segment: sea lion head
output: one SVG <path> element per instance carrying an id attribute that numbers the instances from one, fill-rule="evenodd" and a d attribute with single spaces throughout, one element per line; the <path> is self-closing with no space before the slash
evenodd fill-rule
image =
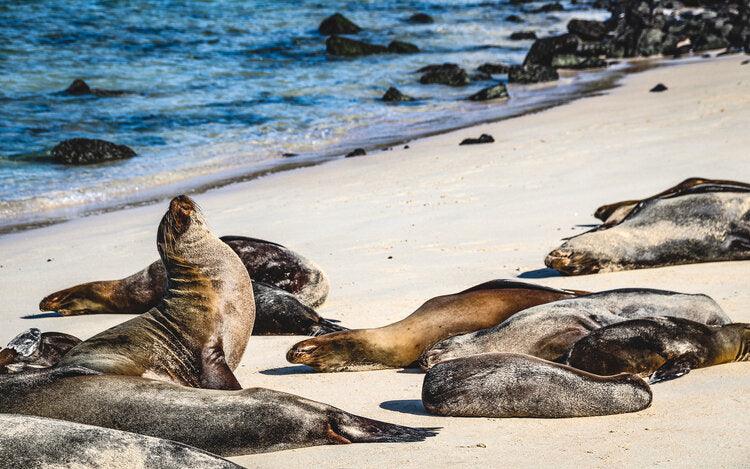
<path id="1" fill-rule="evenodd" d="M 385 368 L 378 361 L 370 358 L 373 351 L 363 336 L 355 331 L 343 331 L 328 334 L 301 341 L 293 346 L 287 353 L 286 357 L 288 362 L 296 364 L 303 364 L 311 367 L 317 371 L 324 372 L 347 371 L 359 371 Z"/>
<path id="2" fill-rule="evenodd" d="M 750 361 L 750 324 L 746 323 L 734 323 L 721 326 L 716 332 L 715 336 L 719 344 L 715 351 L 717 356 L 715 361 L 719 363 L 746 361 Z"/>
<path id="3" fill-rule="evenodd" d="M 112 304 L 113 282 L 105 281 L 92 282 L 79 285 L 55 292 L 42 299 L 39 305 L 40 311 L 55 311 L 64 316 L 87 314 L 96 313 L 103 311 L 109 312 L 112 311 L 111 302 Z"/>
<path id="4" fill-rule="evenodd" d="M 552 269 L 556 270 L 564 275 L 581 275 L 597 273 L 601 270 L 602 266 L 598 259 L 590 252 L 584 249 L 574 249 L 569 245 L 570 241 L 564 244 L 559 248 L 554 250 L 548 254 L 544 261 L 546 266 Z"/>
<path id="5" fill-rule="evenodd" d="M 204 247 L 206 240 L 215 240 L 222 244 L 216 236 L 211 232 L 201 211 L 195 202 L 189 197 L 185 195 L 180 195 L 171 200 L 169 208 L 161 220 L 157 234 L 157 243 L 160 254 L 165 265 L 169 271 L 169 266 L 179 265 L 187 267 L 206 263 L 208 257 L 213 254 L 212 250 Z"/>

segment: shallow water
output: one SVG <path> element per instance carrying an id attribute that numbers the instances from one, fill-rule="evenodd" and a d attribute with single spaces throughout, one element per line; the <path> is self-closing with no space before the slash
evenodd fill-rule
<path id="1" fill-rule="evenodd" d="M 567 10 L 545 15 L 526 12 L 547 2 L 514 6 L 504 2 L 436 1 L 324 2 L 287 2 L 212 0 L 175 2 L 165 1 L 67 1 L 25 1 L 0 5 L 0 183 L 0 227 L 77 215 L 83 211 L 139 201 L 299 161 L 304 162 L 337 155 L 359 146 L 370 147 L 515 114 L 569 98 L 599 75 L 585 74 L 563 79 L 553 87 L 513 87 L 509 103 L 472 104 L 461 99 L 492 83 L 485 81 L 461 88 L 419 84 L 416 69 L 429 63 L 458 62 L 470 73 L 483 62 L 521 63 L 532 41 L 510 41 L 510 32 L 531 29 L 540 36 L 561 33 L 570 17 L 606 18 L 609 14 L 562 2 Z M 325 53 L 325 38 L 316 32 L 321 19 L 340 10 L 364 29 L 354 38 L 383 45 L 396 38 L 417 44 L 423 52 L 411 55 L 388 54 L 349 59 L 328 58 Z M 61 140 L 75 137 L 99 138 L 130 146 L 141 155 L 130 160 L 85 167 L 64 167 L 37 158 Z M 76 78 L 83 78 L 94 88 L 125 90 L 129 93 L 119 97 L 67 96 L 60 93 Z M 379 100 L 389 85 L 422 99 L 411 104 L 389 105 Z M 404 19 L 418 10 L 434 16 L 435 24 L 411 25 Z M 512 13 L 525 17 L 525 24 L 507 23 L 504 18 Z M 282 158 L 283 152 L 300 153 L 295 158 Z"/>

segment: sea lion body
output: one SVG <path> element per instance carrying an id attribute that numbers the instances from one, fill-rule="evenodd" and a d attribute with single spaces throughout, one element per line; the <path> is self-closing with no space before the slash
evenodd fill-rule
<path id="1" fill-rule="evenodd" d="M 199 389 L 138 377 L 102 374 L 79 367 L 59 367 L 45 370 L 0 376 L 0 412 L 46 417 L 136 433 L 179 442 L 223 456 L 231 456 L 329 444 L 421 441 L 436 433 L 432 430 L 400 426 L 356 416 L 331 406 L 282 392 L 259 388 L 230 391 Z"/>
<path id="2" fill-rule="evenodd" d="M 442 361 L 483 353 L 514 353 L 530 355 L 547 360 L 555 360 L 569 350 L 572 345 L 592 331 L 611 324 L 629 319 L 656 316 L 674 316 L 687 318 L 707 324 L 726 324 L 731 322 L 716 302 L 707 296 L 648 289 L 617 289 L 541 305 L 521 311 L 498 325 L 471 333 L 449 338 L 435 344 L 423 354 L 420 360 L 420 367 L 427 369 Z"/>
<path id="3" fill-rule="evenodd" d="M 329 280 L 314 263 L 283 246 L 272 242 L 240 236 L 225 236 L 221 238 L 241 259 L 253 281 L 253 289 L 256 306 L 255 335 L 286 334 L 315 335 L 345 329 L 322 318 L 312 309 L 325 301 L 329 291 Z M 40 302 L 40 310 L 45 311 L 56 311 L 63 315 L 72 315 L 102 313 L 111 314 L 141 314 L 155 308 L 166 292 L 167 276 L 163 261 L 158 260 L 141 271 L 120 280 L 88 282 L 50 294 Z"/>
<path id="4" fill-rule="evenodd" d="M 240 469 L 238 465 L 204 451 L 176 442 L 116 430 L 52 419 L 11 414 L 0 414 L 0 459 L 3 467 L 30 468 L 94 468 L 98 467 L 117 468 L 147 468 L 180 469 L 188 467 L 199 467 L 209 469 Z"/>
<path id="5" fill-rule="evenodd" d="M 181 196 L 172 200 L 170 207 L 160 224 L 157 237 L 159 251 L 168 274 L 168 290 L 158 306 L 143 314 L 111 328 L 73 347 L 60 361 L 61 366 L 81 366 L 105 373 L 151 377 L 168 380 L 187 386 L 237 390 L 240 386 L 232 372 L 239 362 L 246 347 L 254 322 L 254 302 L 250 278 L 238 255 L 209 230 L 201 213 L 189 197 Z"/>
<path id="6" fill-rule="evenodd" d="M 638 204 L 621 223 L 602 229 L 596 229 L 571 238 L 547 256 L 544 264 L 566 275 L 577 275 L 693 263 L 750 259 L 750 190 L 743 192 L 712 192 L 687 194 L 669 198 L 650 199 Z"/>
<path id="7" fill-rule="evenodd" d="M 639 411 L 648 407 L 653 399 L 649 385 L 635 375 L 623 374 L 612 376 L 598 376 L 569 367 L 525 355 L 500 353 L 488 353 L 442 362 L 430 369 L 425 376 L 422 391 L 422 403 L 429 413 L 444 416 L 469 417 L 513 417 L 558 418 L 608 415 Z"/>
<path id="8" fill-rule="evenodd" d="M 565 363 L 576 368 L 597 374 L 604 375 L 626 372 L 650 377 L 652 383 L 675 378 L 684 375 L 692 369 L 732 362 L 750 360 L 750 324 L 736 323 L 719 326 L 711 326 L 680 318 L 662 317 L 625 321 L 602 328 L 576 342 L 566 356 Z"/>
<path id="9" fill-rule="evenodd" d="M 408 367 L 417 360 L 422 352 L 436 342 L 448 337 L 496 325 L 518 311 L 537 305 L 561 299 L 575 297 L 579 292 L 560 290 L 519 282 L 495 280 L 471 288 L 456 294 L 440 296 L 430 299 L 407 318 L 384 327 L 337 332 L 299 342 L 291 348 L 287 355 L 287 361 L 308 365 L 318 371 L 352 371 L 404 367 Z"/>

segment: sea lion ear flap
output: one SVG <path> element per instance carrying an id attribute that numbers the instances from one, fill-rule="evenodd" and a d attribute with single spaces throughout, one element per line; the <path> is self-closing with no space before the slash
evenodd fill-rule
<path id="1" fill-rule="evenodd" d="M 214 343 L 206 346 L 202 352 L 202 370 L 200 378 L 200 382 L 201 388 L 207 389 L 228 390 L 241 390 L 241 386 L 226 362 L 224 352 L 221 344 Z"/>

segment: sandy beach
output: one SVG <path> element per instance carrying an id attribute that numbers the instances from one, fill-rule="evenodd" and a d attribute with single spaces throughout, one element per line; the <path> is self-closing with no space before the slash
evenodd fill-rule
<path id="1" fill-rule="evenodd" d="M 747 56 L 731 56 L 677 65 L 670 64 L 624 78 L 621 86 L 605 93 L 535 114 L 409 142 L 408 146 L 281 173 L 199 194 L 195 197 L 218 233 L 251 236 L 280 242 L 317 262 L 331 278 L 332 291 L 320 314 L 350 327 L 376 327 L 401 319 L 433 296 L 454 292 L 494 278 L 519 278 L 549 286 L 590 290 L 640 286 L 709 294 L 738 322 L 750 322 L 749 262 L 714 263 L 564 278 L 544 268 L 543 257 L 564 238 L 589 229 L 594 209 L 605 203 L 651 195 L 691 176 L 750 181 L 750 131 L 750 65 L 740 65 Z M 362 444 L 318 447 L 233 458 L 247 467 L 379 467 L 470 466 L 510 467 L 552 465 L 563 467 L 659 466 L 664 467 L 737 467 L 750 465 L 750 394 L 750 364 L 737 363 L 693 371 L 681 379 L 655 385 L 653 405 L 642 412 L 618 416 L 552 420 L 439 418 L 425 414 L 420 399 L 423 374 L 414 370 L 319 374 L 285 362 L 285 351 L 301 337 L 252 337 L 237 375 L 243 387 L 267 387 L 318 400 L 364 416 L 412 426 L 443 427 L 438 436 L 417 444 Z M 114 315 L 22 318 L 38 313 L 38 301 L 50 292 L 82 282 L 124 277 L 156 259 L 155 233 L 165 202 L 86 218 L 0 237 L 1 343 L 29 327 L 67 332 L 84 339 L 127 318 Z M 458 146 L 462 138 L 493 134 L 494 144 Z M 649 93 L 656 83 L 665 83 L 668 92 Z"/>

